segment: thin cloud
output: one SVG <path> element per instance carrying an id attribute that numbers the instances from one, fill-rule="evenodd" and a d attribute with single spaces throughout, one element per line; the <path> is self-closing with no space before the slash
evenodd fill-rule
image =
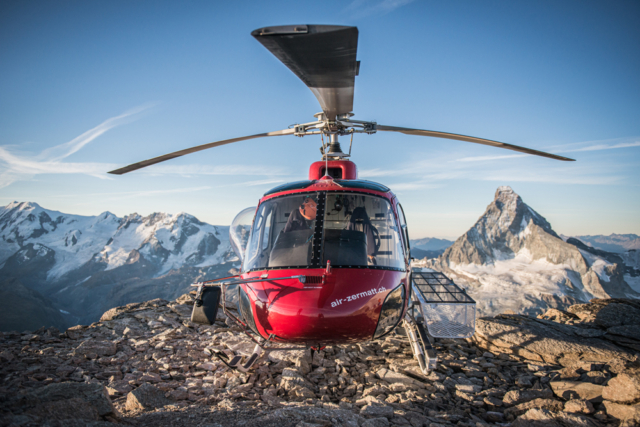
<path id="1" fill-rule="evenodd" d="M 153 106 L 150 104 L 137 107 L 122 114 L 108 119 L 95 127 L 66 143 L 44 150 L 38 157 L 40 159 L 46 159 L 50 161 L 60 161 L 83 148 L 86 145 L 109 130 L 116 127 L 131 121 L 133 116 Z"/>
<path id="2" fill-rule="evenodd" d="M 384 177 L 387 176 L 395 176 L 402 175 L 408 173 L 404 170 L 392 169 L 373 169 L 369 170 L 362 170 L 358 172 L 359 177 L 364 178 Z"/>
<path id="3" fill-rule="evenodd" d="M 608 140 L 584 142 L 577 143 L 543 149 L 545 151 L 556 153 L 566 153 L 579 152 L 598 151 L 636 147 L 640 146 L 640 141 L 626 142 L 619 142 L 615 143 L 614 141 L 620 141 L 620 139 L 615 140 Z M 482 156 L 466 157 L 454 160 L 456 162 L 467 162 L 490 161 L 526 157 L 530 156 L 526 154 L 514 154 L 510 155 Z M 557 148 L 586 144 L 586 143 L 597 144 L 578 148 L 559 149 Z"/>
<path id="4" fill-rule="evenodd" d="M 406 183 L 391 184 L 387 185 L 395 192 L 416 190 L 429 189 L 439 188 L 442 186 L 440 185 L 424 182 L 404 182 Z"/>
<path id="5" fill-rule="evenodd" d="M 249 181 L 235 184 L 235 185 L 240 186 L 257 186 L 281 183 L 285 182 L 284 180 L 280 179 L 269 179 L 265 180 Z"/>
<path id="6" fill-rule="evenodd" d="M 380 13 L 384 14 L 389 13 L 401 7 L 413 2 L 415 0 L 384 0 L 380 1 L 364 0 L 354 0 L 346 7 L 345 11 L 354 13 L 356 17 L 362 17 L 373 14 Z"/>
<path id="7" fill-rule="evenodd" d="M 276 176 L 289 174 L 281 168 L 252 166 L 237 164 L 235 165 L 212 166 L 210 165 L 153 165 L 152 167 L 133 172 L 154 175 L 160 175 L 173 174 L 185 176 L 204 175 L 262 176 Z"/>
<path id="8" fill-rule="evenodd" d="M 136 199 L 144 197 L 155 196 L 178 193 L 179 194 L 198 192 L 212 189 L 214 187 L 206 186 L 199 187 L 182 188 L 172 189 L 147 190 L 128 192 L 106 193 L 95 193 L 82 196 L 85 197 L 100 197 L 102 201 L 115 201 L 132 199 Z M 84 201 L 86 202 L 74 203 L 75 206 L 93 205 L 95 201 Z M 75 195 L 73 199 L 77 199 L 77 195 Z M 107 196 L 112 195 L 112 198 Z"/>
<path id="9" fill-rule="evenodd" d="M 15 145 L 6 145 L 0 148 L 0 164 L 4 164 L 4 170 L 0 170 L 0 188 L 6 187 L 17 181 L 32 180 L 36 175 L 49 174 L 78 174 L 87 175 L 102 179 L 114 179 L 106 172 L 122 166 L 122 164 L 96 163 L 95 162 L 79 163 L 66 162 L 65 159 L 80 150 L 88 144 L 109 130 L 135 120 L 140 113 L 150 108 L 152 105 L 142 105 L 117 116 L 110 118 L 68 142 L 48 148 L 37 154 L 24 154 L 17 151 Z M 178 175 L 186 177 L 193 176 L 208 175 L 259 176 L 281 176 L 289 174 L 281 168 L 248 166 L 239 164 L 235 165 L 214 166 L 206 165 L 155 165 L 151 168 L 135 172 L 154 176 L 161 175 Z M 244 185 L 259 185 L 283 181 L 270 179 L 269 181 L 259 181 L 251 182 Z"/>
<path id="10" fill-rule="evenodd" d="M 61 161 L 76 152 L 101 135 L 111 129 L 133 120 L 134 116 L 149 108 L 149 104 L 128 111 L 118 116 L 110 118 L 70 141 L 44 150 L 35 156 L 23 155 L 10 151 L 9 146 L 0 147 L 0 162 L 5 164 L 5 169 L 0 174 L 0 188 L 6 187 L 16 181 L 27 180 L 41 174 L 83 174 L 105 179 L 110 179 L 104 172 L 111 169 L 114 165 L 99 163 L 70 163 Z"/>
<path id="11" fill-rule="evenodd" d="M 640 146 L 640 141 L 636 141 L 634 142 L 626 143 L 610 144 L 612 145 L 602 144 L 594 145 L 577 149 L 558 151 L 562 153 L 569 152 L 597 151 L 625 148 L 636 147 Z"/>
<path id="12" fill-rule="evenodd" d="M 532 172 L 526 173 L 521 170 L 503 171 L 476 178 L 484 181 L 513 182 L 533 182 L 563 184 L 584 185 L 610 185 L 618 183 L 624 179 L 622 176 L 605 176 L 573 175 L 569 174 L 565 175 L 548 171 L 541 173 Z"/>
<path id="13" fill-rule="evenodd" d="M 127 196 L 136 197 L 149 195 L 153 195 L 177 193 L 192 192 L 212 189 L 215 187 L 207 186 L 202 186 L 198 187 L 192 187 L 173 189 L 145 190 L 130 191 L 108 192 L 88 193 L 83 195 L 89 197 L 97 197 L 120 196 Z M 52 198 L 77 198 L 79 194 L 74 193 L 70 194 L 65 194 L 51 195 Z"/>
<path id="14" fill-rule="evenodd" d="M 523 154 L 514 154 L 512 155 L 487 156 L 466 157 L 454 160 L 452 161 L 457 162 L 469 162 L 486 161 L 506 159 L 526 157 L 529 155 Z"/>

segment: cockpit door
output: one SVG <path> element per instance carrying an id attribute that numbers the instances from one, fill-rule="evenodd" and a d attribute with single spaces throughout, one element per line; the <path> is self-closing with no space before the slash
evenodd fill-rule
<path id="1" fill-rule="evenodd" d="M 400 204 L 397 205 L 398 209 L 399 219 L 404 241 L 404 247 L 407 259 L 410 261 L 411 256 L 410 253 L 410 243 L 407 223 L 406 220 L 403 208 Z"/>
<path id="2" fill-rule="evenodd" d="M 236 255 L 239 257 L 241 263 L 243 262 L 246 248 L 250 234 L 253 218 L 257 207 L 249 207 L 238 213 L 232 222 L 229 233 L 229 237 L 231 246 Z"/>

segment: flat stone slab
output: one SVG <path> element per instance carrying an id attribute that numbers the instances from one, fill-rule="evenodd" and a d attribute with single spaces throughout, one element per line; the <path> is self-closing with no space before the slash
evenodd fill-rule
<path id="1" fill-rule="evenodd" d="M 482 318 L 477 320 L 475 339 L 479 345 L 489 350 L 496 349 L 502 352 L 506 351 L 531 360 L 543 361 L 549 363 L 558 364 L 560 359 L 586 360 L 605 363 L 615 358 L 626 360 L 637 360 L 637 356 L 631 352 L 621 348 L 607 340 L 603 339 L 585 337 L 584 328 L 556 323 L 551 321 L 518 315 L 500 315 L 493 318 Z"/>
<path id="2" fill-rule="evenodd" d="M 602 402 L 603 399 L 602 394 L 605 387 L 603 386 L 587 382 L 567 381 L 553 381 L 549 383 L 555 395 L 565 400 L 583 399 L 595 403 Z"/>

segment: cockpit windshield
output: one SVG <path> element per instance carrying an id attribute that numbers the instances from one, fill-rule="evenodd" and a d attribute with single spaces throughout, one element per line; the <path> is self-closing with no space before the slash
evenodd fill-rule
<path id="1" fill-rule="evenodd" d="M 311 253 L 317 213 L 317 198 L 314 192 L 312 195 L 297 195 L 281 197 L 269 200 L 261 204 L 256 215 L 250 237 L 243 266 L 243 271 L 265 268 L 282 267 L 306 267 L 311 265 Z"/>
<path id="2" fill-rule="evenodd" d="M 332 266 L 370 266 L 387 267 L 404 269 L 405 265 L 402 244 L 392 209 L 387 199 L 383 198 L 355 193 L 327 193 L 326 198 L 326 208 L 324 220 L 324 235 L 323 264 L 330 260 Z"/>
<path id="3" fill-rule="evenodd" d="M 243 271 L 270 268 L 322 268 L 329 260 L 334 267 L 382 268 L 405 269 L 405 260 L 399 231 L 391 205 L 387 199 L 360 193 L 315 192 L 274 198 L 263 202 L 259 207 L 254 220 L 243 264 Z"/>

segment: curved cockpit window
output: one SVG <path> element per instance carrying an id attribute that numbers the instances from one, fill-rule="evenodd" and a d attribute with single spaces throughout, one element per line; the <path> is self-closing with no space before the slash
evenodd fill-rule
<path id="1" fill-rule="evenodd" d="M 323 264 L 330 260 L 332 266 L 386 267 L 404 269 L 405 263 L 399 231 L 391 205 L 385 198 L 353 193 L 332 193 L 327 193 L 324 221 Z"/>
<path id="2" fill-rule="evenodd" d="M 258 209 L 250 235 L 243 266 L 243 271 L 266 268 L 283 267 L 306 267 L 311 266 L 311 256 L 316 222 L 317 202 L 316 193 L 280 197 L 264 201 Z"/>
<path id="3" fill-rule="evenodd" d="M 334 267 L 406 269 L 399 228 L 389 201 L 385 198 L 354 192 L 315 192 L 273 198 L 262 203 L 258 208 L 248 241 L 242 271 L 275 268 L 323 268 L 329 260 Z"/>

